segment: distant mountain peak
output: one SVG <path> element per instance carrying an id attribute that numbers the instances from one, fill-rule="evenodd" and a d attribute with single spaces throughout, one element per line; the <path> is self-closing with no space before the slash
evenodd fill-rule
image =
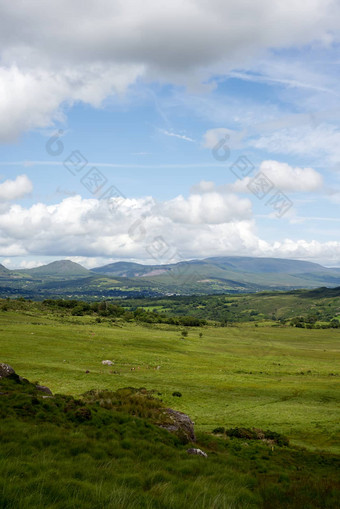
<path id="1" fill-rule="evenodd" d="M 90 272 L 85 268 L 79 264 L 74 262 L 70 260 L 58 260 L 45 265 L 31 269 L 25 270 L 25 272 L 34 275 L 41 275 L 60 276 L 64 275 L 67 276 L 88 275 Z"/>
<path id="2" fill-rule="evenodd" d="M 0 264 L 0 273 L 6 273 L 10 272 L 9 269 L 7 269 L 4 265 Z"/>
<path id="3" fill-rule="evenodd" d="M 60 260 L 32 269 L 12 271 L 0 267 L 0 274 L 3 285 L 3 295 L 41 295 L 76 296 L 82 296 L 100 298 L 126 296 L 192 295 L 224 293 L 255 292 L 267 290 L 288 290 L 306 288 L 317 288 L 321 286 L 340 287 L 340 271 L 307 261 L 275 258 L 262 258 L 235 256 L 226 256 L 195 260 L 183 261 L 171 264 L 146 265 L 124 261 L 109 264 L 89 270 L 70 260 Z"/>

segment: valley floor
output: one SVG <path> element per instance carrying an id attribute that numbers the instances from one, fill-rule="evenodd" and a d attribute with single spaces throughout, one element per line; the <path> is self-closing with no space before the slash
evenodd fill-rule
<path id="1" fill-rule="evenodd" d="M 9 363 L 21 375 L 50 387 L 54 393 L 79 395 L 93 388 L 114 390 L 124 387 L 143 387 L 159 391 L 165 404 L 189 414 L 195 422 L 197 430 L 210 432 L 217 427 L 255 427 L 273 430 L 288 436 L 292 444 L 339 454 L 340 344 L 340 329 L 313 330 L 273 326 L 269 324 L 240 324 L 230 327 L 206 327 L 190 328 L 187 339 L 181 336 L 181 328 L 168 325 L 144 325 L 108 320 L 99 323 L 91 316 L 63 316 L 23 306 L 18 303 L 17 308 L 0 312 L 0 361 Z M 102 366 L 102 360 L 113 360 L 114 366 Z M 173 397 L 175 391 L 181 393 L 182 397 Z"/>

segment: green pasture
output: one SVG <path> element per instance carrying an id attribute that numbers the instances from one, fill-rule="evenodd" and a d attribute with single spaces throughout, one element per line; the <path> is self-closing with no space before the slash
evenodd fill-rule
<path id="1" fill-rule="evenodd" d="M 333 452 L 340 452 L 339 436 L 340 422 L 340 329 L 313 330 L 250 324 L 241 324 L 231 327 L 209 327 L 191 328 L 187 338 L 181 338 L 181 327 L 165 325 L 143 325 L 106 320 L 99 323 L 91 316 L 74 317 L 49 314 L 33 310 L 0 311 L 0 362 L 7 362 L 21 375 L 51 388 L 54 393 L 79 395 L 92 388 L 116 389 L 131 386 L 157 390 L 166 404 L 190 415 L 199 431 L 212 431 L 216 426 L 233 427 L 237 426 L 267 428 L 287 435 L 292 444 Z M 113 367 L 103 366 L 101 360 L 114 360 Z M 182 394 L 181 398 L 171 396 L 175 390 Z"/>

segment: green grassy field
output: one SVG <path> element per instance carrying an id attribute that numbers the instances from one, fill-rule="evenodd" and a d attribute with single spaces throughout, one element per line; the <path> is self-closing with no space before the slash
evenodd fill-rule
<path id="1" fill-rule="evenodd" d="M 92 388 L 116 389 L 129 386 L 159 390 L 165 404 L 189 414 L 195 422 L 197 430 L 210 431 L 218 426 L 233 427 L 238 426 L 268 428 L 288 436 L 292 444 L 301 445 L 311 449 L 340 452 L 339 435 L 339 389 L 340 375 L 339 330 L 310 330 L 287 327 L 273 327 L 268 324 L 241 324 L 237 326 L 221 328 L 207 327 L 191 329 L 187 338 L 181 339 L 181 328 L 167 325 L 142 326 L 135 323 L 112 322 L 107 319 L 98 324 L 92 316 L 71 317 L 42 312 L 39 308 L 26 308 L 18 303 L 18 309 L 0 313 L 0 361 L 9 363 L 21 375 L 50 387 L 53 392 L 75 395 L 79 395 Z M 101 364 L 104 359 L 114 360 L 114 366 L 108 367 Z M 182 398 L 172 397 L 174 390 L 182 393 Z"/>
<path id="2" fill-rule="evenodd" d="M 318 453 L 288 446 L 287 441 L 277 435 L 270 434 L 277 441 L 269 443 L 247 437 L 224 436 L 216 437 L 203 432 L 196 433 L 196 442 L 191 444 L 183 437 L 160 428 L 158 424 L 165 422 L 166 411 L 160 400 L 143 391 L 127 390 L 102 394 L 95 392 L 80 400 L 62 394 L 47 398 L 32 384 L 13 375 L 0 381 L 0 508 L 5 509 L 136 509 L 302 509 L 336 509 L 340 494 L 338 471 L 340 464 L 339 457 L 328 453 Z M 191 446 L 202 448 L 208 456 L 204 458 L 187 454 Z"/>

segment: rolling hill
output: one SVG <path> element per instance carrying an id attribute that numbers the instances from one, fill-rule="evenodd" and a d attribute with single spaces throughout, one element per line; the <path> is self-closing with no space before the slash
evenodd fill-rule
<path id="1" fill-rule="evenodd" d="M 328 286 L 332 288 L 340 286 L 340 268 L 327 268 L 318 264 L 304 261 L 272 258 L 235 257 L 214 257 L 201 260 L 184 261 L 175 264 L 153 265 L 125 262 L 114 263 L 88 270 L 80 265 L 69 260 L 56 261 L 37 268 L 11 271 L 0 265 L 0 296 L 22 296 L 33 298 L 61 297 L 94 299 L 138 296 L 157 297 L 168 295 L 200 295 L 229 293 L 243 293 L 273 290 L 312 289 Z"/>
<path id="2" fill-rule="evenodd" d="M 315 263 L 297 260 L 269 258 L 243 257 L 213 257 L 201 260 L 193 260 L 182 262 L 176 264 L 154 265 L 144 265 L 135 263 L 123 262 L 113 263 L 105 266 L 92 269 L 92 272 L 109 275 L 125 277 L 141 277 L 160 270 L 164 273 L 180 269 L 184 267 L 191 268 L 192 271 L 198 271 L 210 277 L 216 274 L 220 274 L 221 270 L 228 273 L 236 273 L 234 272 L 257 274 L 288 274 L 292 275 L 313 274 L 324 274 L 330 276 L 339 276 L 340 268 L 334 268 L 330 269 Z"/>
<path id="3" fill-rule="evenodd" d="M 271 288 L 276 289 L 299 288 L 311 288 L 326 284 L 332 286 L 340 285 L 340 272 L 336 269 L 329 269 L 316 263 L 294 260 L 267 258 L 241 257 L 217 257 L 200 260 L 194 260 L 166 265 L 145 265 L 123 262 L 114 263 L 106 266 L 92 269 L 95 273 L 113 277 L 144 278 L 151 282 L 165 285 L 169 287 L 178 286 L 195 288 L 193 293 L 207 293 L 205 289 L 209 288 L 212 292 L 221 290 L 252 291 Z"/>
<path id="4" fill-rule="evenodd" d="M 60 261 L 56 261 L 36 268 L 17 271 L 26 274 L 36 277 L 50 276 L 51 277 L 70 277 L 89 276 L 91 272 L 80 265 L 69 260 L 62 260 Z"/>
<path id="5" fill-rule="evenodd" d="M 170 266 L 162 265 L 156 265 L 154 266 L 138 264 L 139 263 L 123 262 L 114 263 L 92 269 L 92 272 L 103 275 L 122 277 L 127 277 L 129 278 L 146 276 L 152 273 L 157 272 L 166 272 Z"/>

